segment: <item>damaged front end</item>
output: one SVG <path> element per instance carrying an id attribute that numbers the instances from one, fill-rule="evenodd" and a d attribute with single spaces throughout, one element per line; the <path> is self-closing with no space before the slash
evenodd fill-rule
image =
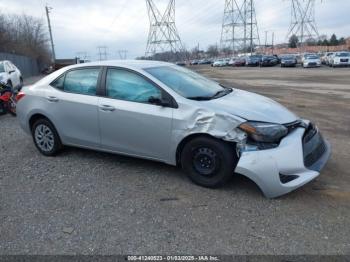
<path id="1" fill-rule="evenodd" d="M 292 123 L 283 125 L 284 128 L 280 128 L 280 131 L 274 133 L 275 141 L 263 139 L 261 137 L 252 135 L 260 132 L 256 130 L 249 130 L 247 140 L 241 144 L 238 144 L 238 148 L 240 159 L 237 165 L 235 172 L 243 175 L 249 178 L 257 184 L 263 192 L 266 197 L 273 198 L 286 194 L 304 185 L 314 179 L 318 176 L 330 157 L 331 149 L 330 144 L 324 140 L 317 127 L 308 121 L 299 120 Z"/>
<path id="2" fill-rule="evenodd" d="M 311 122 L 304 120 L 298 120 L 289 124 L 281 124 L 267 123 L 255 121 L 249 121 L 231 114 L 225 113 L 215 113 L 201 109 L 194 111 L 184 110 L 187 114 L 176 115 L 174 111 L 173 145 L 178 145 L 188 137 L 195 135 L 208 135 L 235 144 L 238 158 L 238 162 L 236 168 L 232 172 L 245 176 L 257 184 L 267 198 L 274 198 L 286 194 L 306 184 L 318 176 L 320 171 L 329 159 L 330 153 L 330 145 L 322 137 L 318 129 Z M 175 156 L 178 148 L 173 148 Z M 178 160 L 174 159 L 175 164 Z"/>

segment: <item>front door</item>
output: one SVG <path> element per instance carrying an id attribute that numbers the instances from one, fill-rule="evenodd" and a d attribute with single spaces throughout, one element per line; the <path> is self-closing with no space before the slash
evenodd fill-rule
<path id="1" fill-rule="evenodd" d="M 100 98 L 99 105 L 99 116 L 101 135 L 101 144 L 104 149 L 126 154 L 160 160 L 168 160 L 169 154 L 173 108 L 158 106 L 148 102 L 150 97 L 157 98 L 162 98 L 162 91 L 147 79 L 135 72 L 128 70 L 111 68 L 107 70 L 106 79 L 106 97 Z"/>

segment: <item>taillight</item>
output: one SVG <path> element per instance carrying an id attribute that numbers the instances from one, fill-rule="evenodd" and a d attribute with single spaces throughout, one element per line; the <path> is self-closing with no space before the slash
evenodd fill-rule
<path id="1" fill-rule="evenodd" d="M 17 102 L 22 99 L 25 95 L 25 93 L 21 91 L 17 94 L 16 98 Z"/>

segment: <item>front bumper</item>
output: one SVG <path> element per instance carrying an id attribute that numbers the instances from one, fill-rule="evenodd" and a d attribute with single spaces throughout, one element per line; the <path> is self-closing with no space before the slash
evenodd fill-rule
<path id="1" fill-rule="evenodd" d="M 342 62 L 344 61 L 334 61 L 334 66 L 346 66 L 350 65 L 350 61 L 349 60 L 347 61 Z"/>
<path id="2" fill-rule="evenodd" d="M 304 67 L 312 68 L 310 67 L 320 67 L 321 65 L 321 64 L 314 62 L 308 62 L 310 63 L 306 63 L 305 62 Z"/>
<path id="3" fill-rule="evenodd" d="M 293 131 L 281 141 L 279 147 L 273 149 L 257 151 L 243 152 L 236 168 L 235 172 L 244 175 L 256 183 L 260 188 L 266 197 L 273 198 L 286 194 L 306 184 L 319 176 L 321 170 L 325 165 L 330 157 L 331 149 L 330 144 L 322 138 L 321 134 L 317 130 L 313 137 L 305 144 L 305 138 L 306 132 L 305 128 L 299 127 Z M 321 149 L 320 145 L 321 141 L 323 145 Z"/>
<path id="4" fill-rule="evenodd" d="M 283 66 L 287 66 L 285 67 L 291 66 L 291 67 L 296 65 L 296 63 L 294 62 L 283 62 L 281 63 Z"/>

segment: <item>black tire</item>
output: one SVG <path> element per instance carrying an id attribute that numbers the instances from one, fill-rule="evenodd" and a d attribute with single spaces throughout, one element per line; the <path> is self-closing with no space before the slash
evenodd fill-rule
<path id="1" fill-rule="evenodd" d="M 238 160 L 234 146 L 228 143 L 208 137 L 196 137 L 187 143 L 184 147 L 181 153 L 181 164 L 183 169 L 191 180 L 195 183 L 203 187 L 214 188 L 221 186 L 233 176 Z"/>
<path id="2" fill-rule="evenodd" d="M 17 116 L 16 110 L 17 104 L 16 95 L 13 93 L 11 98 L 9 102 L 8 100 L 8 106 L 7 104 L 8 112 L 9 114 L 15 117 Z"/>
<path id="3" fill-rule="evenodd" d="M 24 82 L 22 77 L 20 77 L 20 83 L 18 88 L 18 92 L 19 90 L 20 92 L 23 87 L 23 82 Z"/>
<path id="4" fill-rule="evenodd" d="M 5 115 L 7 112 L 6 108 L 3 102 L 3 101 L 0 100 L 0 115 Z"/>
<path id="5" fill-rule="evenodd" d="M 38 120 L 32 125 L 32 135 L 34 143 L 36 147 L 39 151 L 42 154 L 46 156 L 55 156 L 61 150 L 62 146 L 62 144 L 59 136 L 55 128 L 51 122 L 46 119 L 43 118 Z M 46 140 L 46 141 L 50 140 L 50 146 L 52 143 L 52 146 L 48 147 L 47 151 L 43 149 L 43 145 L 39 145 L 39 141 L 36 138 L 36 133 L 37 129 L 42 127 L 46 128 L 51 132 L 52 136 L 52 140 L 50 139 Z M 40 132 L 40 130 L 37 131 Z"/>
<path id="6" fill-rule="evenodd" d="M 9 101 L 8 104 L 8 112 L 11 116 L 15 117 L 17 116 L 16 111 L 16 105 L 12 105 L 12 102 Z"/>

